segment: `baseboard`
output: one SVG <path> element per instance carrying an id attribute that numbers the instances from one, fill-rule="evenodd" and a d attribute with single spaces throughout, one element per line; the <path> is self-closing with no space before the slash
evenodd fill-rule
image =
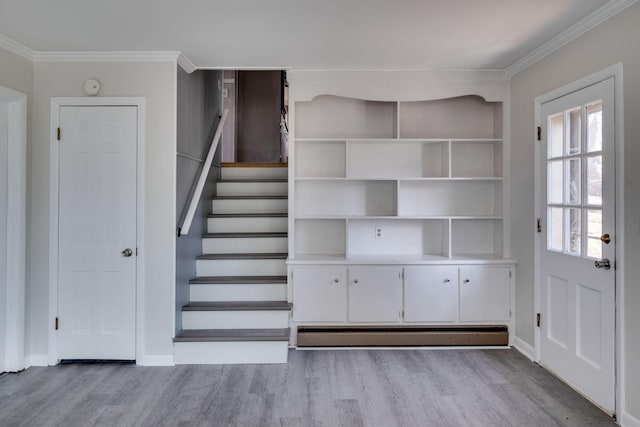
<path id="1" fill-rule="evenodd" d="M 621 426 L 624 427 L 640 427 L 640 419 L 637 418 L 633 416 L 627 412 L 624 412 L 621 421 Z"/>
<path id="2" fill-rule="evenodd" d="M 25 357 L 25 369 L 29 369 L 27 368 L 34 366 L 44 367 L 48 366 L 48 355 L 29 355 Z"/>
<path id="3" fill-rule="evenodd" d="M 143 366 L 174 366 L 174 355 L 146 355 L 136 361 L 137 364 Z"/>
<path id="4" fill-rule="evenodd" d="M 533 347 L 526 342 L 520 338 L 516 336 L 514 338 L 514 342 L 513 347 L 529 359 L 533 361 L 535 360 L 535 352 Z"/>

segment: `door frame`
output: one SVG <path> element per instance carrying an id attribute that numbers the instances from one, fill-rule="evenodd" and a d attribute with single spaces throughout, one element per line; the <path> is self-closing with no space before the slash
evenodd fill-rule
<path id="1" fill-rule="evenodd" d="M 6 276 L 2 278 L 6 285 L 5 313 L 6 317 L 5 332 L 5 350 L 4 365 L 0 371 L 15 372 L 25 368 L 25 309 L 26 242 L 27 146 L 27 95 L 0 85 L 0 101 L 8 103 L 8 120 L 7 157 L 8 164 L 7 189 L 7 223 L 2 226 L 7 226 L 6 253 Z"/>
<path id="2" fill-rule="evenodd" d="M 614 78 L 614 100 L 615 200 L 615 245 L 615 375 L 615 412 L 619 417 L 624 414 L 625 388 L 624 296 L 624 158 L 623 63 L 618 63 L 535 98 L 534 103 L 534 122 L 536 127 L 541 125 L 541 108 L 543 104 L 554 100 L 610 78 Z M 541 305 L 540 234 L 535 233 L 534 244 L 534 311 L 531 318 L 535 319 L 536 313 L 540 313 Z M 534 137 L 535 151 L 534 218 L 541 217 L 542 208 L 540 199 L 541 183 L 540 168 L 543 157 L 540 144 Z M 541 335 L 540 328 L 534 326 L 534 361 L 540 362 L 540 345 Z"/>
<path id="3" fill-rule="evenodd" d="M 145 196 L 144 173 L 146 98 L 142 97 L 51 97 L 50 144 L 50 181 L 49 204 L 49 288 L 48 365 L 52 366 L 58 364 L 58 338 L 55 326 L 55 319 L 58 313 L 59 221 L 59 175 L 60 159 L 59 144 L 57 140 L 57 131 L 60 121 L 60 108 L 74 106 L 80 107 L 97 106 L 133 106 L 137 108 L 137 137 L 136 194 L 136 243 L 138 252 L 136 259 L 136 279 L 135 350 L 136 364 L 142 365 L 144 356 L 144 297 L 145 281 L 144 204 Z"/>

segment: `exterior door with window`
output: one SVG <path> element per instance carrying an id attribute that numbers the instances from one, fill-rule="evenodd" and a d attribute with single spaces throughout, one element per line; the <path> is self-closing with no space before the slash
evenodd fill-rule
<path id="1" fill-rule="evenodd" d="M 542 137 L 540 171 L 541 184 L 542 227 L 540 251 L 541 304 L 540 363 L 560 377 L 606 411 L 612 414 L 615 408 L 615 257 L 614 84 L 612 78 L 541 105 Z"/>

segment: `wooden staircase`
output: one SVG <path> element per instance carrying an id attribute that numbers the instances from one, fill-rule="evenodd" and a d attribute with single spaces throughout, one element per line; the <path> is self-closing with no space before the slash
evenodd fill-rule
<path id="1" fill-rule="evenodd" d="M 217 195 L 212 202 L 212 212 L 207 221 L 208 233 L 202 237 L 202 254 L 196 260 L 196 277 L 190 281 L 190 302 L 182 307 L 182 329 L 174 340 L 175 364 L 233 364 L 286 363 L 290 333 L 289 326 L 291 304 L 287 302 L 287 282 L 285 261 L 287 254 L 287 164 L 223 164 L 222 179 L 217 185 Z"/>

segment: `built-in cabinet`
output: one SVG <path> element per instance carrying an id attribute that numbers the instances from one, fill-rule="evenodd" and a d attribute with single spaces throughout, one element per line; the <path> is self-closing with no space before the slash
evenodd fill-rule
<path id="1" fill-rule="evenodd" d="M 509 322 L 511 318 L 511 307 L 513 270 L 511 266 L 495 266 L 413 265 L 409 266 L 391 265 L 380 266 L 376 265 L 295 265 L 291 270 L 294 302 L 293 317 L 295 322 L 366 323 L 462 323 Z"/>
<path id="2" fill-rule="evenodd" d="M 293 322 L 299 324 L 367 324 L 507 323 L 512 326 L 514 262 L 508 258 L 507 211 L 505 165 L 506 143 L 504 138 L 503 105 L 507 102 L 506 89 L 489 100 L 477 95 L 441 97 L 416 102 L 414 94 L 397 97 L 401 100 L 384 101 L 321 94 L 303 99 L 297 98 L 297 80 L 294 75 L 291 81 L 293 141 L 290 148 L 289 257 L 290 297 L 294 305 Z M 373 94 L 377 89 L 371 84 L 372 99 L 389 98 Z M 406 89 L 396 85 L 398 94 Z"/>

